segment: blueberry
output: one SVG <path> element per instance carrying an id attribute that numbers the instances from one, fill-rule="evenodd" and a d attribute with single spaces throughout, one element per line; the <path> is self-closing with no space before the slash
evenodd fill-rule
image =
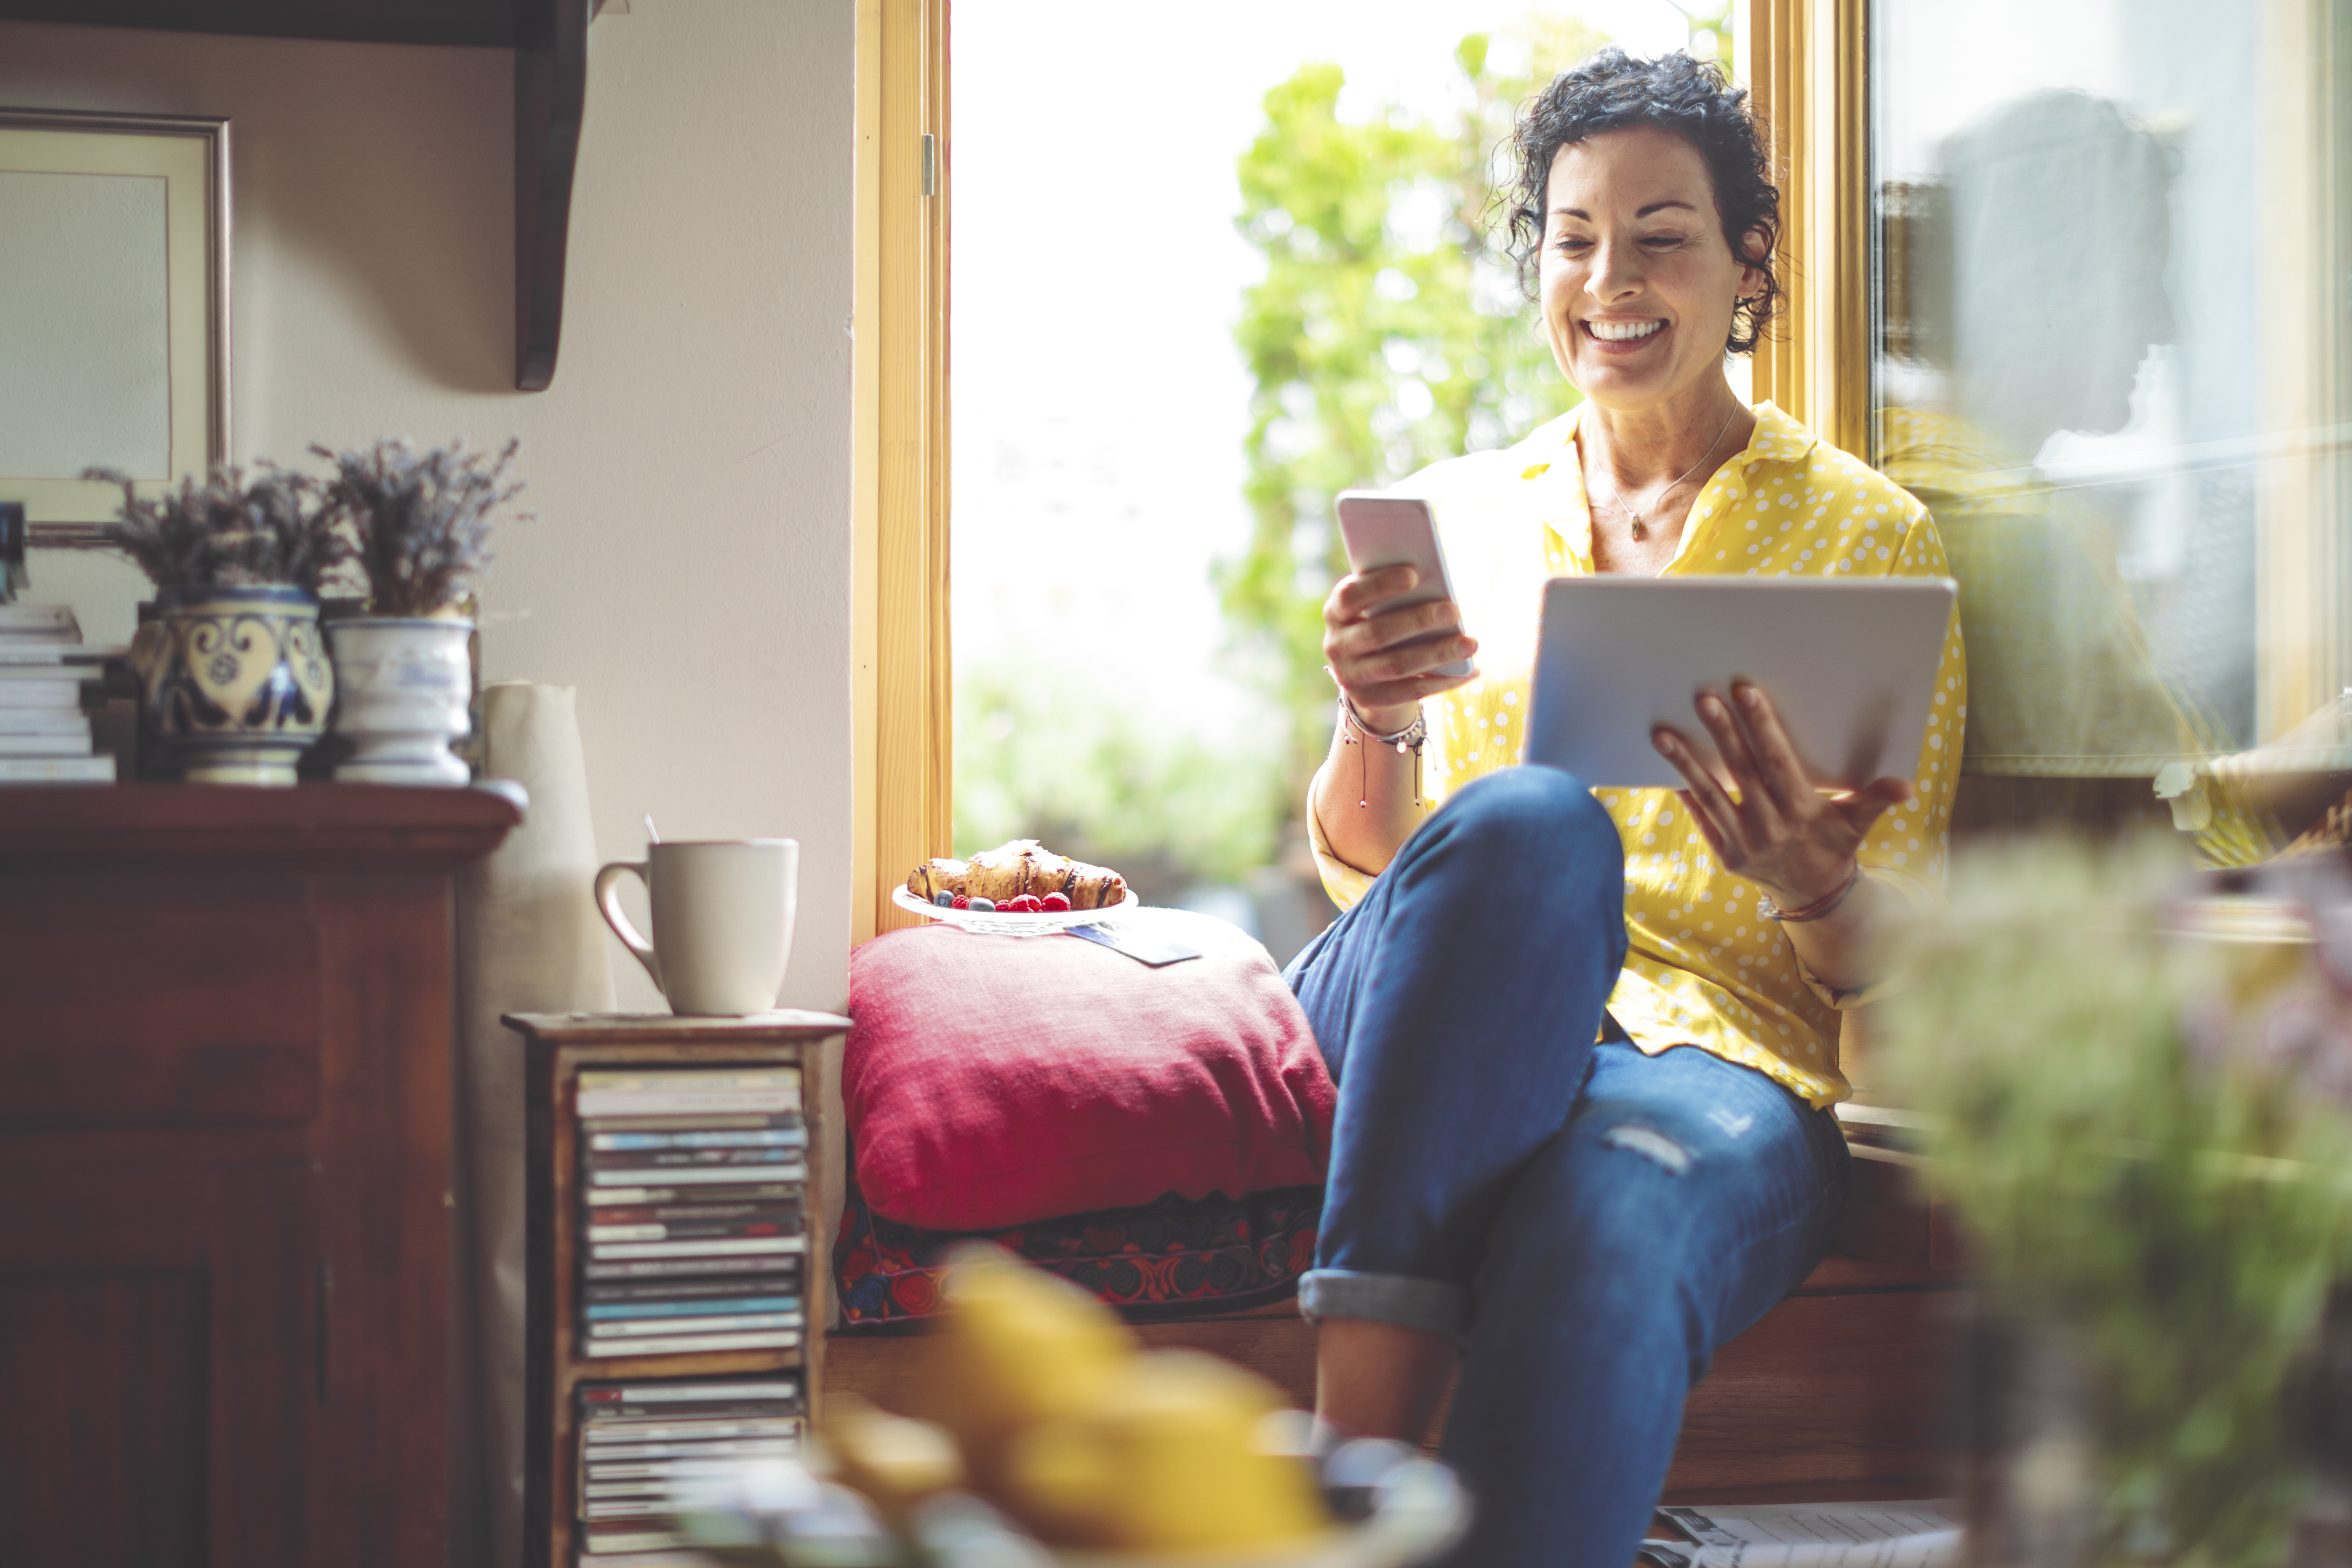
<path id="1" fill-rule="evenodd" d="M 932 901 L 935 906 L 945 908 L 953 908 L 955 895 L 950 891 L 942 890 L 935 893 Z"/>
<path id="2" fill-rule="evenodd" d="M 968 908 L 971 912 L 979 913 L 992 912 L 996 907 L 994 901 L 982 897 L 974 897 L 969 900 Z"/>

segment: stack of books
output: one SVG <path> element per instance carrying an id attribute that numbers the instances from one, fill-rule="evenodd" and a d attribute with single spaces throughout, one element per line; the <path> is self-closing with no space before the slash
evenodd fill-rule
<path id="1" fill-rule="evenodd" d="M 110 783 L 116 779 L 116 759 L 94 754 L 90 724 L 83 708 L 82 682 L 100 679 L 104 661 L 125 651 L 86 645 L 71 610 L 62 605 L 0 602 L 0 784 Z"/>
<path id="2" fill-rule="evenodd" d="M 798 1068 L 586 1070 L 577 1079 L 583 1218 L 578 1353 L 593 1358 L 722 1352 L 797 1350 L 804 1329 L 806 1137 Z"/>
<path id="3" fill-rule="evenodd" d="M 662 1553 L 685 1543 L 671 1526 L 676 1492 L 723 1476 L 746 1463 L 795 1456 L 802 1447 L 805 1412 L 800 1376 L 796 1373 L 753 1379 L 583 1384 L 577 1390 L 581 1424 L 581 1537 L 584 1552 L 610 1562 L 614 1553 Z"/>

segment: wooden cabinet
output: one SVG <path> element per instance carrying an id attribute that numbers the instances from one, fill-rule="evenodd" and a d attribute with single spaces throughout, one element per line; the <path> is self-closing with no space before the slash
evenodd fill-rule
<path id="1" fill-rule="evenodd" d="M 454 876 L 520 820 L 516 806 L 492 792 L 329 785 L 283 790 L 131 785 L 0 792 L 0 1561 L 117 1564 L 444 1564 L 446 1561 Z"/>

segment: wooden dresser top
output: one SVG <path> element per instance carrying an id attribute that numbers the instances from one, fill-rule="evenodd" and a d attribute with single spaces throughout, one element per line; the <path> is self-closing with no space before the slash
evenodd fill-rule
<path id="1" fill-rule="evenodd" d="M 283 788 L 173 784 L 127 784 L 111 786 L 10 787 L 0 791 L 0 870 L 82 865 L 176 861 L 270 861 L 318 868 L 449 867 L 488 855 L 522 818 L 522 809 L 511 796 L 498 789 L 319 784 Z"/>

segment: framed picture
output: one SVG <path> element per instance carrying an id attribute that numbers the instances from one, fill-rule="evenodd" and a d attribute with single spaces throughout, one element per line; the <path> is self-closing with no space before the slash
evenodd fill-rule
<path id="1" fill-rule="evenodd" d="M 230 222 L 228 122 L 225 120 L 0 109 L 0 501 L 24 502 L 35 543 L 71 542 L 73 527 L 111 519 L 121 500 L 119 489 L 79 478 L 88 467 L 113 468 L 157 488 L 227 460 L 230 431 Z"/>

